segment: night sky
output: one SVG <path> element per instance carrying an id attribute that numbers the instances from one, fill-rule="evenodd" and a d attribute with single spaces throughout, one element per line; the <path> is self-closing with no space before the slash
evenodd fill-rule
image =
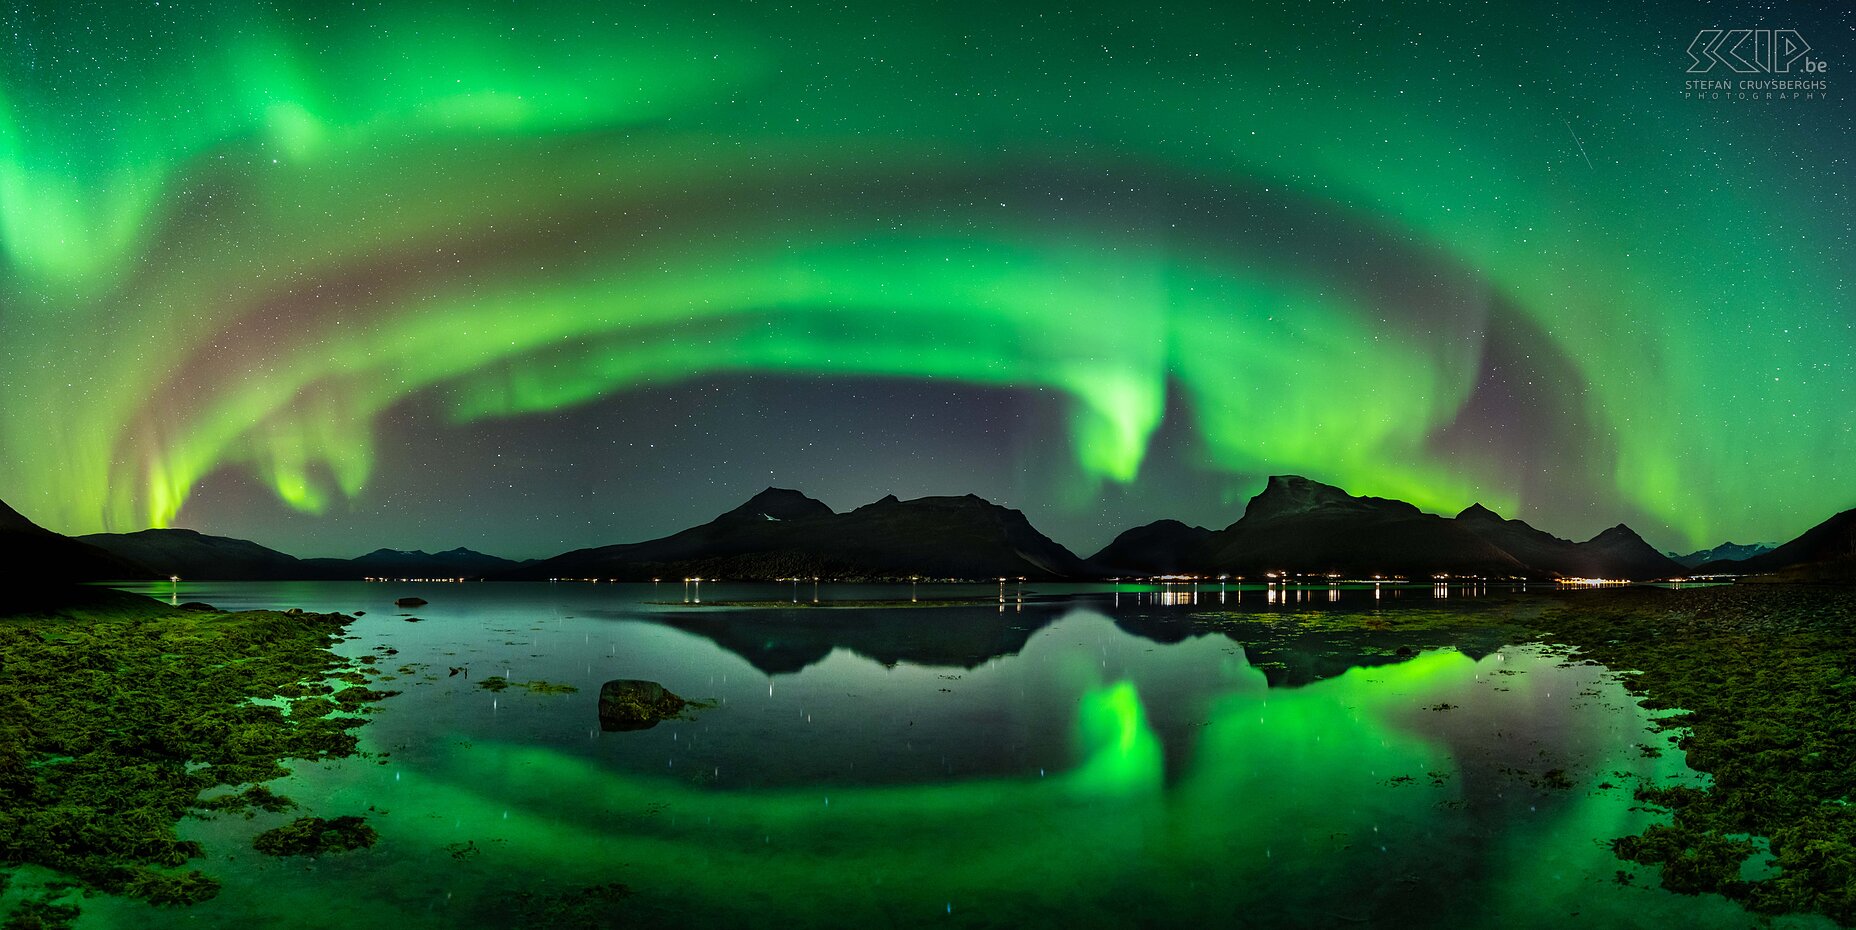
<path id="1" fill-rule="evenodd" d="M 1663 549 L 1787 538 L 1856 501 L 1856 166 L 1847 70 L 1856 63 L 1856 13 L 1791 5 L 1550 3 L 1096 4 L 585 4 L 214 4 L 15 4 L 0 14 L 0 499 L 62 533 L 183 525 L 311 556 L 464 545 L 515 558 L 645 538 L 705 520 L 768 485 L 800 488 L 842 510 L 880 497 L 973 492 L 1020 509 L 1055 539 L 1086 555 L 1122 529 L 1163 516 L 1223 527 L 1270 473 L 1296 473 L 1450 514 L 1474 501 L 1577 539 L 1624 520 Z M 1687 73 L 1699 30 L 1792 29 L 1812 48 L 1784 74 Z M 1685 82 L 1698 79 L 1823 81 L 1786 99 L 1685 96 Z"/>

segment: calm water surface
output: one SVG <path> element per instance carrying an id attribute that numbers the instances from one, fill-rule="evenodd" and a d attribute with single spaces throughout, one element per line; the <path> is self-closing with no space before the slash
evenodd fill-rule
<path id="1" fill-rule="evenodd" d="M 250 851 L 250 837 L 296 815 L 224 816 L 182 824 L 226 889 L 216 901 L 175 911 L 104 898 L 85 903 L 84 926 L 449 928 L 535 925 L 546 918 L 572 926 L 1029 926 L 1739 927 L 1756 923 L 1719 897 L 1676 897 L 1610 855 L 1605 842 L 1651 823 L 1630 796 L 1641 780 L 1698 780 L 1648 720 L 1609 671 L 1494 634 L 1371 631 L 1385 619 L 1464 604 L 1476 589 L 1260 590 L 922 586 L 922 598 L 969 598 L 971 606 L 810 608 L 806 586 L 703 586 L 701 607 L 683 585 L 259 583 L 182 583 L 139 590 L 223 607 L 362 612 L 341 652 L 377 656 L 384 688 L 400 689 L 359 732 L 369 757 L 302 765 L 274 787 L 320 816 L 365 813 L 382 836 L 376 848 L 317 859 L 270 859 Z M 643 678 L 716 706 L 641 732 L 602 732 L 595 710 L 602 682 Z M 488 692 L 477 685 L 488 676 L 577 686 L 577 693 Z M 823 586 L 822 600 L 908 599 L 911 588 Z M 556 897 L 613 881 L 633 890 L 616 909 Z M 404 594 L 431 601 L 411 612 L 392 606 Z"/>

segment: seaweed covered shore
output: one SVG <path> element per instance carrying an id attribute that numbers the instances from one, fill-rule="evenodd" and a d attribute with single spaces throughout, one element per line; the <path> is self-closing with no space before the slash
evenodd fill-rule
<path id="1" fill-rule="evenodd" d="M 1663 887 L 1683 893 L 1717 892 L 1763 914 L 1807 912 L 1825 915 L 1846 926 L 1856 926 L 1856 728 L 1856 590 L 1848 587 L 1760 585 L 1667 590 L 1639 589 L 1573 594 L 1538 620 L 1546 638 L 1577 646 L 1582 654 L 1616 670 L 1632 670 L 1625 682 L 1649 708 L 1673 711 L 1658 721 L 1687 755 L 1688 766 L 1712 777 L 1710 787 L 1644 787 L 1637 798 L 1670 812 L 1671 822 L 1614 841 L 1613 848 L 1624 859 L 1660 867 Z"/>
<path id="2" fill-rule="evenodd" d="M 262 784 L 287 774 L 286 761 L 340 758 L 357 753 L 356 728 L 368 702 L 388 695 L 365 688 L 369 678 L 330 650 L 352 618 L 337 614 L 172 608 L 143 597 L 93 588 L 59 603 L 39 603 L 0 617 L 0 890 L 18 865 L 43 866 L 65 877 L 49 886 L 51 894 L 17 901 L 6 926 L 60 926 L 78 913 L 67 892 L 81 890 L 126 895 L 157 904 L 190 904 L 218 894 L 218 881 L 188 864 L 203 854 L 198 844 L 179 839 L 175 826 L 189 813 L 288 809 L 294 805 Z"/>

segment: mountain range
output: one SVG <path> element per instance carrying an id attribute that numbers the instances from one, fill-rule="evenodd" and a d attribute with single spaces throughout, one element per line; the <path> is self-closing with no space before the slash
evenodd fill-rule
<path id="1" fill-rule="evenodd" d="M 1526 579 L 1573 578 L 1656 579 L 1698 574 L 1790 573 L 1800 581 L 1856 577 L 1856 510 L 1843 512 L 1785 545 L 1758 552 L 1728 544 L 1702 552 L 1714 558 L 1688 566 L 1655 549 L 1622 523 L 1582 542 L 1563 539 L 1475 504 L 1452 517 L 1427 513 L 1404 501 L 1350 495 L 1342 489 L 1298 476 L 1275 476 L 1249 501 L 1239 520 L 1216 530 L 1166 519 L 1131 529 L 1085 560 L 1039 532 L 1021 512 L 969 495 L 900 500 L 893 495 L 843 513 L 795 490 L 768 488 L 713 520 L 658 539 L 576 550 L 546 559 L 518 562 L 460 548 L 438 553 L 381 549 L 353 559 L 302 559 L 250 542 L 174 528 L 68 538 L 43 529 L 0 503 L 0 559 L 23 578 L 57 582 L 164 577 L 235 580 L 414 578 L 643 580 L 694 577 L 746 580 L 809 577 L 843 580 L 1021 578 L 1044 581 L 1178 574 L 1260 577 L 1270 573 L 1427 578 L 1441 574 Z"/>
<path id="2" fill-rule="evenodd" d="M 358 580 L 373 577 L 406 578 L 485 578 L 516 567 L 521 563 L 461 548 L 438 553 L 381 549 L 353 559 L 316 558 L 301 559 L 247 540 L 207 535 L 185 529 L 151 529 L 132 533 L 86 535 L 75 540 L 145 569 L 144 576 L 164 577 L 177 576 L 192 580 Z"/>
<path id="3" fill-rule="evenodd" d="M 1842 512 L 1806 531 L 1795 539 L 1767 552 L 1736 561 L 1717 561 L 1701 564 L 1695 568 L 1694 574 L 1721 574 L 1770 575 L 1774 580 L 1807 582 L 1848 581 L 1856 578 L 1856 508 Z"/>
<path id="4" fill-rule="evenodd" d="M 1666 553 L 1672 560 L 1685 567 L 1691 568 L 1704 564 L 1716 562 L 1734 562 L 1743 561 L 1772 551 L 1777 545 L 1768 543 L 1737 544 L 1730 541 L 1711 548 L 1699 550 L 1686 554 L 1671 552 Z"/>
<path id="5" fill-rule="evenodd" d="M 1035 529 L 1023 514 L 971 495 L 960 497 L 926 497 L 904 502 L 892 495 L 845 513 L 837 513 L 823 503 L 792 490 L 770 488 L 710 522 L 662 538 L 643 542 L 579 550 L 523 566 L 505 575 L 513 579 L 600 578 L 634 581 L 662 577 L 780 578 L 793 577 L 880 578 L 955 578 L 1022 577 L 1043 580 L 1092 577 L 1092 567 Z"/>
<path id="6" fill-rule="evenodd" d="M 1217 532 L 1165 520 L 1125 532 L 1090 560 L 1109 573 L 1220 574 L 1255 576 L 1272 572 L 1337 573 L 1350 577 L 1382 575 L 1424 579 L 1439 574 L 1526 578 L 1585 577 L 1648 579 L 1682 575 L 1682 568 L 1652 548 L 1626 526 L 1618 525 L 1583 543 L 1557 538 L 1518 520 L 1506 520 L 1478 503 L 1452 518 L 1427 513 L 1401 500 L 1353 496 L 1338 488 L 1298 476 L 1275 476 L 1251 499 L 1241 519 Z"/>

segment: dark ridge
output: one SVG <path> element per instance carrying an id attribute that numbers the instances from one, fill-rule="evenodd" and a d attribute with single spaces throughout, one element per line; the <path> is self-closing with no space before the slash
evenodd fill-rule
<path id="1" fill-rule="evenodd" d="M 1671 559 L 1684 566 L 1690 568 L 1713 562 L 1734 562 L 1743 561 L 1773 551 L 1776 547 L 1770 543 L 1739 544 L 1728 541 L 1711 548 L 1699 550 L 1686 554 L 1672 552 L 1666 553 Z"/>
<path id="2" fill-rule="evenodd" d="M 1108 575 L 1173 574 L 1191 572 L 1213 532 L 1207 528 L 1188 525 L 1178 520 L 1164 519 L 1125 531 L 1087 560 L 1098 572 Z"/>
<path id="3" fill-rule="evenodd" d="M 1839 513 L 1806 531 L 1795 539 L 1768 552 L 1738 561 L 1716 561 L 1697 566 L 1694 573 L 1759 574 L 1779 572 L 1802 581 L 1856 581 L 1856 508 Z"/>
<path id="4" fill-rule="evenodd" d="M 1089 567 L 1068 550 L 1039 533 L 1019 511 L 998 506 L 972 495 L 899 501 L 892 495 L 842 515 L 797 492 L 768 490 L 709 523 L 651 541 L 581 550 L 516 568 L 502 576 L 517 579 L 578 578 L 592 577 L 627 580 L 690 576 L 765 579 L 789 577 L 881 578 L 932 577 L 940 578 L 1023 577 L 1049 580 L 1092 577 Z"/>
<path id="5" fill-rule="evenodd" d="M 793 489 L 768 488 L 705 524 L 647 541 L 589 548 L 520 563 L 461 547 L 434 553 L 383 548 L 354 559 L 300 559 L 249 541 L 174 529 L 95 535 L 73 540 L 48 532 L 0 502 L 0 540 L 10 540 L 8 568 L 55 581 L 167 577 L 234 580 L 351 579 L 363 577 L 646 580 L 665 577 L 891 579 L 1020 577 L 1043 580 L 1076 580 L 1152 574 L 1225 574 L 1255 577 L 1271 572 L 1419 578 L 1438 574 L 1525 578 L 1587 577 L 1641 580 L 1684 576 L 1690 569 L 1651 547 L 1627 525 L 1618 524 L 1581 543 L 1562 539 L 1475 503 L 1451 518 L 1424 512 L 1404 501 L 1364 496 L 1300 476 L 1277 475 L 1247 505 L 1241 518 L 1219 531 L 1164 519 L 1126 531 L 1085 562 L 1038 531 L 1022 513 L 970 494 L 902 500 L 892 494 L 843 514 Z M 1766 574 L 1821 563 L 1831 566 L 1810 576 L 1834 576 L 1856 561 L 1856 511 L 1846 511 L 1779 548 L 1700 564 L 1693 573 Z"/>
<path id="6" fill-rule="evenodd" d="M 796 490 L 769 487 L 755 495 L 741 505 L 722 515 L 719 519 L 772 520 L 784 521 L 833 515 L 833 510 L 829 506 Z"/>
<path id="7" fill-rule="evenodd" d="M 109 580 L 144 580 L 156 577 L 155 571 L 133 559 L 122 557 L 91 544 L 46 530 L 4 503 L 0 501 L 0 563 L 10 586 L 21 590 L 59 588 L 76 583 Z"/>

